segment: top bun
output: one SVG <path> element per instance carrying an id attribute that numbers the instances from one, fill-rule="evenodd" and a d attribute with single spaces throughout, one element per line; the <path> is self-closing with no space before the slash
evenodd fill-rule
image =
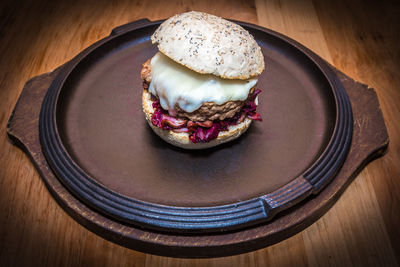
<path id="1" fill-rule="evenodd" d="M 158 44 L 159 51 L 179 63 L 199 73 L 206 74 L 212 74 L 227 79 L 247 79 L 259 75 L 264 69 L 264 58 L 260 48 L 251 34 L 240 26 L 236 24 L 216 16 L 200 12 L 191 11 L 186 13 L 178 14 L 163 22 L 157 29 L 151 37 L 152 43 Z"/>

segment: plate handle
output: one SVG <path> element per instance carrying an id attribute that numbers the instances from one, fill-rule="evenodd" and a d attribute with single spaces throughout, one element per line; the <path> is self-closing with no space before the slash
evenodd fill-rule
<path id="1" fill-rule="evenodd" d="M 264 200 L 265 204 L 269 209 L 268 219 L 270 219 L 276 214 L 282 210 L 286 209 L 298 203 L 303 200 L 311 194 L 313 190 L 313 186 L 303 177 L 298 177 L 286 185 L 280 188 L 273 192 L 268 194 L 261 197 L 260 198 Z"/>
<path id="2" fill-rule="evenodd" d="M 8 121 L 6 130 L 9 140 L 14 144 L 24 149 L 32 146 L 35 140 L 34 136 L 38 123 L 38 116 L 43 99 L 51 83 L 59 72 L 62 67 L 61 66 L 52 72 L 47 73 L 34 77 L 26 82 L 12 112 Z"/>

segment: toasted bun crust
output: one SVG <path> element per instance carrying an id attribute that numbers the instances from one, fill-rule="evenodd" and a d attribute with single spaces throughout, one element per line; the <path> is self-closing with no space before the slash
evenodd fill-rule
<path id="1" fill-rule="evenodd" d="M 240 26 L 236 24 L 216 16 L 200 12 L 193 11 L 176 15 L 163 22 L 151 37 L 152 43 L 158 44 L 158 50 L 175 61 L 197 72 L 204 74 L 211 74 L 228 79 L 248 79 L 259 75 L 264 69 L 264 58 L 260 48 L 251 34 Z"/>
<path id="2" fill-rule="evenodd" d="M 170 130 L 164 130 L 157 127 L 152 124 L 151 119 L 154 109 L 152 106 L 151 95 L 147 90 L 143 90 L 142 99 L 142 105 L 144 114 L 148 123 L 155 133 L 161 137 L 162 139 L 171 144 L 185 149 L 203 149 L 216 146 L 223 143 L 231 141 L 235 139 L 245 132 L 249 127 L 252 121 L 252 120 L 247 118 L 241 123 L 237 125 L 229 126 L 228 131 L 221 131 L 216 139 L 210 141 L 206 143 L 192 143 L 189 138 L 189 133 L 177 133 Z"/>

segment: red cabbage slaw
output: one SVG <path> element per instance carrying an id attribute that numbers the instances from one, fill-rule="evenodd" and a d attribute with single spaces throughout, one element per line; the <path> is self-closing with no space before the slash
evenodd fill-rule
<path id="1" fill-rule="evenodd" d="M 248 101 L 238 113 L 234 117 L 227 119 L 221 121 L 221 120 L 201 122 L 194 122 L 186 119 L 178 118 L 168 115 L 168 112 L 162 108 L 158 99 L 152 95 L 152 107 L 155 109 L 151 119 L 152 124 L 164 130 L 171 130 L 175 132 L 182 132 L 189 133 L 189 139 L 194 143 L 205 143 L 217 138 L 220 131 L 227 131 L 229 126 L 239 124 L 247 117 L 253 120 L 262 121 L 261 115 L 256 110 L 257 106 L 255 103 L 256 96 L 262 91 L 258 89 L 253 92 Z"/>

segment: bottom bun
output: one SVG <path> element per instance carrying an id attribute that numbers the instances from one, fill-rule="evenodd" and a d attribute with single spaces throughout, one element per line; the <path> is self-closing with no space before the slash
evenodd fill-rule
<path id="1" fill-rule="evenodd" d="M 244 121 L 236 125 L 229 126 L 227 131 L 221 131 L 216 139 L 203 143 L 193 143 L 189 138 L 189 133 L 177 133 L 171 130 L 164 130 L 152 124 L 151 119 L 154 112 L 154 108 L 152 106 L 151 94 L 147 90 L 143 90 L 142 99 L 142 105 L 144 114 L 148 123 L 155 133 L 161 137 L 162 139 L 171 144 L 185 149 L 203 149 L 213 147 L 233 140 L 237 138 L 245 132 L 249 127 L 252 121 L 252 120 L 246 117 Z"/>

